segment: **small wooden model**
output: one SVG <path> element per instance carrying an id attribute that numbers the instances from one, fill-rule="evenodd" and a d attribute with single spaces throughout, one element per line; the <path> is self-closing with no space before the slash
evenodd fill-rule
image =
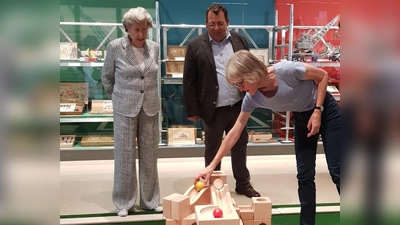
<path id="1" fill-rule="evenodd" d="M 166 221 L 166 225 L 243 225 L 271 225 L 271 220 L 272 204 L 268 197 L 264 197 L 252 198 L 252 205 L 237 205 L 233 198 L 231 197 L 228 185 L 226 182 L 226 175 L 223 171 L 214 171 L 211 177 L 209 187 L 205 187 L 199 191 L 196 190 L 195 185 L 191 185 L 184 195 L 182 195 L 175 193 L 168 196 L 163 199 L 163 206 L 164 208 L 163 215 Z M 217 217 L 214 213 L 217 208 L 223 211 L 221 215 Z M 216 177 L 225 178 L 225 180 Z"/>

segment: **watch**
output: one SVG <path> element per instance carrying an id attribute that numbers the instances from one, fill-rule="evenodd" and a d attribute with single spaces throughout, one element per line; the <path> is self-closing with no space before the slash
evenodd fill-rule
<path id="1" fill-rule="evenodd" d="M 321 113 L 324 109 L 324 107 L 322 106 L 315 106 L 314 109 L 317 109 L 321 111 Z"/>

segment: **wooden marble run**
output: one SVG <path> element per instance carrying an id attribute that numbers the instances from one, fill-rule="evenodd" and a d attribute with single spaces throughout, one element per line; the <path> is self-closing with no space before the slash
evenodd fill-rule
<path id="1" fill-rule="evenodd" d="M 226 179 L 226 174 L 222 171 L 214 171 L 210 179 L 210 185 L 199 191 L 196 190 L 195 185 L 190 186 L 186 192 L 183 195 L 175 193 L 168 196 L 163 199 L 163 215 L 166 221 L 166 225 L 271 225 L 271 219 L 272 203 L 268 197 L 253 197 L 251 205 L 237 205 L 233 198 L 231 197 L 229 188 Z M 216 208 L 221 209 L 223 214 L 221 218 L 215 218 L 213 213 Z"/>

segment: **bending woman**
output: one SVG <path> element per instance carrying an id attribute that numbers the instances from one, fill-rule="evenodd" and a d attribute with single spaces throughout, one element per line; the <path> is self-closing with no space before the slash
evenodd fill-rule
<path id="1" fill-rule="evenodd" d="M 284 61 L 268 67 L 247 50 L 240 50 L 233 55 L 226 64 L 226 77 L 229 83 L 243 91 L 247 92 L 242 105 L 241 112 L 235 124 L 222 143 L 213 161 L 195 177 L 195 182 L 201 177 L 207 182 L 216 166 L 237 141 L 251 114 L 255 108 L 265 108 L 278 111 L 292 111 L 295 125 L 294 134 L 294 143 L 297 166 L 298 193 L 301 206 L 300 225 L 315 225 L 316 201 L 315 172 L 317 144 L 319 135 L 321 135 L 329 171 L 340 195 L 340 109 L 334 98 L 327 92 L 328 76 L 327 72 L 319 68 L 300 62 Z"/>

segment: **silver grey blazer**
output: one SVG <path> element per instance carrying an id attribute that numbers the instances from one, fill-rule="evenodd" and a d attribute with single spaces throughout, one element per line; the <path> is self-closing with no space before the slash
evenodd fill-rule
<path id="1" fill-rule="evenodd" d="M 156 114 L 160 109 L 160 100 L 158 95 L 157 86 L 159 48 L 158 44 L 150 40 L 146 40 L 144 47 L 144 53 L 145 69 L 142 71 L 136 58 L 127 34 L 125 36 L 111 41 L 107 46 L 107 53 L 102 72 L 101 80 L 106 93 L 112 100 L 114 113 L 129 117 L 135 117 L 139 112 L 142 107 L 147 115 L 152 116 Z"/>

